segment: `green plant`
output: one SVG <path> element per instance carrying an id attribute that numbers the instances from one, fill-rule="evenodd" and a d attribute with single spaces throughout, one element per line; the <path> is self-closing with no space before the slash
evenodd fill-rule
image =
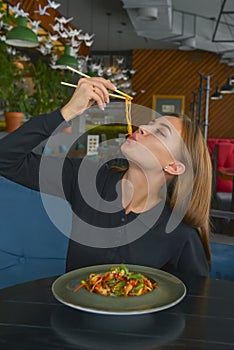
<path id="1" fill-rule="evenodd" d="M 29 106 L 29 92 L 27 88 L 24 83 L 24 79 L 23 78 L 25 73 L 23 69 L 16 65 L 17 56 L 13 56 L 8 54 L 7 50 L 7 46 L 4 42 L 0 41 L 0 101 L 1 107 L 4 111 L 8 111 L 21 112 L 26 113 Z M 6 27 L 16 22 L 16 20 L 14 16 L 8 13 L 6 5 L 2 0 L 0 0 L 0 6 L 1 20 L 2 22 L 0 34 L 3 35 L 6 33 Z"/>
<path id="2" fill-rule="evenodd" d="M 33 79 L 34 90 L 32 96 L 31 96 L 33 101 L 31 111 L 31 115 L 36 115 L 38 114 L 50 112 L 62 105 L 66 103 L 70 97 L 73 89 L 61 85 L 61 81 L 72 82 L 72 73 L 67 71 L 55 70 L 50 67 L 44 62 L 41 60 L 39 58 L 33 67 Z"/>
<path id="3" fill-rule="evenodd" d="M 24 82 L 24 69 L 20 68 L 16 63 L 17 57 L 13 56 L 9 56 L 7 53 L 6 46 L 3 42 L 0 42 L 0 96 L 1 108 L 5 111 L 10 111 L 27 113 L 29 106 L 29 91 Z"/>

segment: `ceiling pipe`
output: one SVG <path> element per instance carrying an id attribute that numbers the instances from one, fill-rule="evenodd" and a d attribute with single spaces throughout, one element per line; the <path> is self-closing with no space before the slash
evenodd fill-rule
<path id="1" fill-rule="evenodd" d="M 149 7 L 145 8 L 141 8 L 137 9 L 137 14 L 136 19 L 142 21 L 154 21 L 158 19 L 158 8 L 156 7 Z"/>
<path id="2" fill-rule="evenodd" d="M 190 38 L 183 40 L 178 48 L 179 50 L 188 51 L 195 50 L 196 48 L 196 40 L 193 36 L 193 38 Z"/>
<path id="3" fill-rule="evenodd" d="M 166 41 L 175 44 L 175 48 L 186 49 L 184 50 L 198 49 L 210 52 L 218 53 L 227 51 L 234 50 L 234 42 L 224 42 L 220 43 L 216 42 L 212 42 L 212 38 L 214 30 L 214 24 L 216 23 L 216 19 L 198 15 L 178 10 L 176 10 L 174 6 L 172 9 L 172 0 L 146 0 L 143 2 L 140 0 L 122 0 L 122 1 L 137 34 L 142 37 L 160 41 Z M 151 21 L 153 20 L 143 21 L 137 19 L 139 9 L 144 12 L 143 7 L 147 13 L 147 8 L 157 8 L 158 12 L 157 16 L 157 20 Z M 219 26 L 219 35 L 224 38 L 226 31 L 225 26 Z M 185 40 L 195 38 L 195 44 L 187 45 Z M 234 58 L 234 52 L 232 57 Z"/>

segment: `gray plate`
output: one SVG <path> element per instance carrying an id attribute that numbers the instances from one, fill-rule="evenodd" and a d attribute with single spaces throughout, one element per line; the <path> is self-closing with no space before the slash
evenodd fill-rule
<path id="1" fill-rule="evenodd" d="M 180 302 L 184 297 L 186 293 L 186 288 L 182 281 L 176 277 L 164 271 L 148 267 L 126 264 L 127 268 L 131 271 L 142 274 L 152 280 L 156 281 L 158 288 L 153 291 L 141 296 L 121 297 L 104 296 L 89 292 L 86 288 L 81 288 L 78 292 L 74 293 L 73 291 L 76 286 L 80 284 L 81 280 L 87 280 L 90 273 L 98 274 L 107 272 L 109 269 L 118 264 L 110 264 L 106 265 L 99 265 L 78 269 L 65 274 L 56 279 L 52 286 L 52 292 L 55 298 L 62 303 L 73 308 L 99 314 L 125 315 L 136 314 L 144 314 L 163 310 L 173 306 Z"/>

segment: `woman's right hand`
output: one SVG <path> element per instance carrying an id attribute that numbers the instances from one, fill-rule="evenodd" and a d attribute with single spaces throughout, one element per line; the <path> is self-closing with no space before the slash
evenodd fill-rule
<path id="1" fill-rule="evenodd" d="M 61 108 L 61 112 L 65 120 L 67 121 L 71 120 L 77 116 L 81 114 L 95 103 L 97 103 L 98 107 L 102 110 L 104 110 L 106 103 L 109 103 L 109 98 L 108 89 L 115 90 L 116 88 L 110 81 L 100 77 L 93 77 L 91 78 L 81 78 L 74 93 L 69 101 L 66 105 Z"/>

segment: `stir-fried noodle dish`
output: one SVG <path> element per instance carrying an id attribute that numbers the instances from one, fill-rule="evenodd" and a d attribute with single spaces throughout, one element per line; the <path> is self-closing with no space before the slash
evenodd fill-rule
<path id="1" fill-rule="evenodd" d="M 109 271 L 102 274 L 90 274 L 88 280 L 82 280 L 80 284 L 74 289 L 74 293 L 84 287 L 90 292 L 100 294 L 106 296 L 139 296 L 147 293 L 152 291 L 158 287 L 156 282 L 152 282 L 146 277 L 140 273 L 130 272 L 127 267 L 123 264 L 117 266 L 113 266 Z"/>

